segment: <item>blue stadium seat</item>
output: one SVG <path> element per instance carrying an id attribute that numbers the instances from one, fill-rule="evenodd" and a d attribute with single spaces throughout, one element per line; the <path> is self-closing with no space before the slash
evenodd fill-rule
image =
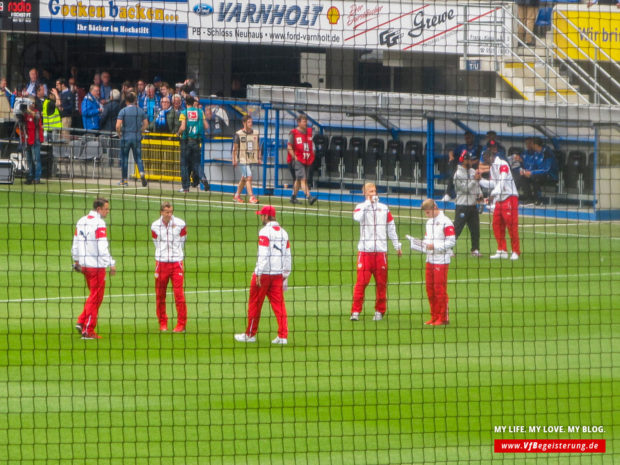
<path id="1" fill-rule="evenodd" d="M 544 7 L 539 9 L 535 25 L 539 27 L 551 27 L 552 23 L 553 7 Z"/>

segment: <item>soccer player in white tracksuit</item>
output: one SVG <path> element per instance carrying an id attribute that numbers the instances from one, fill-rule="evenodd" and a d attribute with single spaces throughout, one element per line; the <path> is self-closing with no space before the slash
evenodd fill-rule
<path id="1" fill-rule="evenodd" d="M 428 219 L 426 226 L 424 241 L 426 252 L 426 289 L 431 311 L 431 319 L 425 323 L 429 325 L 445 325 L 449 324 L 447 284 L 448 270 L 451 258 L 451 252 L 456 243 L 455 229 L 451 220 L 439 210 L 434 200 L 426 199 L 422 204 L 422 209 Z"/>
<path id="2" fill-rule="evenodd" d="M 173 216 L 173 206 L 168 202 L 162 202 L 160 209 L 161 218 L 152 223 L 151 233 L 155 247 L 156 268 L 155 272 L 156 284 L 156 309 L 161 331 L 168 331 L 168 318 L 166 312 L 166 297 L 168 282 L 172 281 L 177 313 L 177 324 L 173 332 L 184 332 L 187 321 L 187 307 L 183 288 L 184 278 L 184 268 L 183 264 L 184 254 L 184 247 L 187 235 L 186 223 L 181 219 Z"/>
<path id="3" fill-rule="evenodd" d="M 360 239 L 358 245 L 357 280 L 354 288 L 352 309 L 350 318 L 353 322 L 358 320 L 363 306 L 365 290 L 373 274 L 376 282 L 376 296 L 374 320 L 381 320 L 386 313 L 387 289 L 387 237 L 391 239 L 398 256 L 402 256 L 401 243 L 399 242 L 394 220 L 387 206 L 379 202 L 375 184 L 371 183 L 365 183 L 363 190 L 366 200 L 355 207 L 353 216 L 354 220 L 360 223 Z"/>
<path id="4" fill-rule="evenodd" d="M 479 184 L 486 189 L 492 189 L 490 196 L 495 202 L 492 225 L 497 244 L 497 252 L 489 258 L 494 259 L 509 259 L 506 242 L 506 229 L 508 229 L 511 241 L 512 254 L 510 260 L 518 260 L 521 254 L 518 227 L 518 191 L 511 172 L 509 164 L 491 152 L 485 152 L 483 159 L 485 165 L 490 164 L 489 180 L 481 179 Z"/>
<path id="5" fill-rule="evenodd" d="M 278 335 L 271 343 L 276 344 L 287 344 L 288 332 L 287 316 L 283 292 L 287 287 L 287 279 L 291 272 L 292 263 L 289 238 L 287 232 L 276 222 L 276 211 L 273 206 L 267 205 L 257 212 L 264 226 L 259 233 L 259 242 L 257 263 L 251 281 L 248 309 L 248 325 L 245 333 L 235 334 L 235 339 L 240 342 L 255 342 L 264 298 L 268 298 L 277 320 L 278 326 Z"/>
<path id="6" fill-rule="evenodd" d="M 108 214 L 110 209 L 108 200 L 98 197 L 93 204 L 93 210 L 79 220 L 75 229 L 71 253 L 74 263 L 74 269 L 84 274 L 90 293 L 83 310 L 77 321 L 76 328 L 82 335 L 82 339 L 99 339 L 100 337 L 95 331 L 99 308 L 103 300 L 105 290 L 106 274 L 106 268 L 110 267 L 110 275 L 114 275 L 116 271 L 115 262 L 110 253 L 107 237 L 107 229 L 104 219 Z"/>

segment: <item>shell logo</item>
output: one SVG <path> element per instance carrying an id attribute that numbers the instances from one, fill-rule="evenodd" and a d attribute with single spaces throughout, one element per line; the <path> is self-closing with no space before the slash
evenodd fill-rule
<path id="1" fill-rule="evenodd" d="M 327 17 L 329 22 L 329 24 L 333 25 L 337 24 L 341 16 L 339 11 L 336 7 L 332 6 L 328 9 L 327 13 Z"/>

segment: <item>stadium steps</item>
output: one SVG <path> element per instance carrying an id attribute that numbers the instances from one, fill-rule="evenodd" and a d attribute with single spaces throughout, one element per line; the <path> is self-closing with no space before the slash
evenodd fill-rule
<path id="1" fill-rule="evenodd" d="M 517 48 L 516 56 L 503 60 L 497 74 L 526 101 L 541 101 L 575 103 L 588 103 L 589 97 L 581 92 L 578 86 L 570 84 L 559 67 L 548 61 L 544 63 L 534 57 L 546 57 L 549 53 L 548 49 L 543 46 L 528 48 Z"/>

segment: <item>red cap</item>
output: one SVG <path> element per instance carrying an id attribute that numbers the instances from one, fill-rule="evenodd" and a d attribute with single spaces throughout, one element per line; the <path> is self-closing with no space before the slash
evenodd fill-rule
<path id="1" fill-rule="evenodd" d="M 255 213 L 258 215 L 266 215 L 270 217 L 276 217 L 276 211 L 274 207 L 270 205 L 266 205 L 260 210 Z"/>

